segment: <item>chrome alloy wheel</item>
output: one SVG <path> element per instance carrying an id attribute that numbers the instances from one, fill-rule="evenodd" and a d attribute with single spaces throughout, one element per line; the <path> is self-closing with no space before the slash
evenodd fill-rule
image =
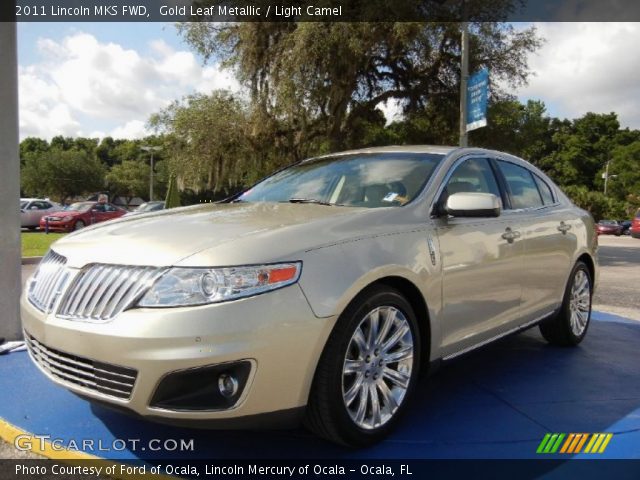
<path id="1" fill-rule="evenodd" d="M 355 330 L 349 343 L 343 366 L 342 377 L 342 390 L 344 404 L 351 418 L 359 428 L 370 430 L 382 426 L 392 418 L 403 401 L 410 383 L 413 366 L 414 340 L 409 321 L 399 309 L 391 306 L 382 306 L 376 308 L 367 314 Z"/>
<path id="2" fill-rule="evenodd" d="M 589 277 L 584 270 L 577 270 L 574 277 L 570 297 L 570 324 L 573 334 L 578 337 L 582 335 L 588 323 L 591 306 L 591 289 Z"/>

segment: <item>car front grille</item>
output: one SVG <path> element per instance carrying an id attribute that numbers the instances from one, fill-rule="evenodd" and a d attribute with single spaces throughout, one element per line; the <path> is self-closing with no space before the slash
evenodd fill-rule
<path id="1" fill-rule="evenodd" d="M 57 317 L 73 320 L 101 322 L 110 320 L 136 302 L 165 270 L 164 268 L 99 264 L 90 264 L 79 271 L 70 269 L 66 265 L 66 258 L 50 250 L 42 260 L 29 285 L 28 299 L 36 308 L 45 313 L 55 312 Z"/>
<path id="2" fill-rule="evenodd" d="M 46 346 L 25 331 L 25 340 L 30 353 L 35 362 L 44 370 L 54 377 L 68 383 L 86 388 L 98 393 L 122 399 L 129 399 L 137 377 L 137 371 L 130 368 L 109 364 L 66 353 Z"/>
<path id="3" fill-rule="evenodd" d="M 67 259 L 50 249 L 39 265 L 28 288 L 28 298 L 31 303 L 42 312 L 49 313 L 52 311 L 56 302 L 63 290 L 69 278 L 69 272 L 65 267 Z"/>
<path id="4" fill-rule="evenodd" d="M 112 265 L 94 264 L 86 267 L 78 274 L 67 291 L 58 309 L 57 316 L 70 319 L 97 321 L 105 321 L 110 320 L 128 307 L 144 293 L 164 270 L 152 267 L 136 267 Z"/>

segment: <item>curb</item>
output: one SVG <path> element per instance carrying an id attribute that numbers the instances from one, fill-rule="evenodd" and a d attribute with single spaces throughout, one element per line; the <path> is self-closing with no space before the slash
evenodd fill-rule
<path id="1" fill-rule="evenodd" d="M 41 256 L 35 256 L 33 257 L 22 257 L 21 262 L 22 265 L 30 264 L 37 264 L 41 261 L 43 257 Z"/>
<path id="2" fill-rule="evenodd" d="M 90 465 L 106 467 L 113 466 L 126 465 L 126 463 L 117 460 L 110 460 L 80 451 L 72 450 L 65 448 L 54 447 L 51 441 L 47 440 L 43 441 L 41 436 L 36 436 L 20 428 L 13 425 L 0 417 L 0 439 L 14 446 L 17 437 L 20 437 L 29 443 L 31 447 L 28 452 L 42 456 L 50 460 L 58 460 L 66 464 L 82 466 Z M 124 473 L 116 473 L 102 478 L 110 478 L 118 480 L 134 480 L 150 478 L 164 480 L 174 480 L 182 478 L 163 474 L 142 474 L 134 473 L 130 474 Z"/>

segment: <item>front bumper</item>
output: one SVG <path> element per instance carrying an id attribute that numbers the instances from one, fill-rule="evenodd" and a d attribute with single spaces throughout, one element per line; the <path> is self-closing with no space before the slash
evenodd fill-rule
<path id="1" fill-rule="evenodd" d="M 48 221 L 48 227 L 46 222 L 42 220 L 39 224 L 40 229 L 44 231 L 47 227 L 49 231 L 60 231 L 65 232 L 70 231 L 72 226 L 73 222 L 53 221 Z"/>
<path id="2" fill-rule="evenodd" d="M 207 426 L 217 419 L 227 425 L 231 419 L 252 418 L 273 412 L 298 410 L 306 404 L 316 365 L 336 318 L 316 318 L 299 286 L 295 285 L 250 298 L 206 306 L 171 308 L 138 308 L 124 311 L 109 322 L 99 323 L 61 319 L 52 314 L 44 314 L 33 306 L 24 293 L 21 302 L 21 313 L 24 332 L 51 351 L 135 370 L 137 375 L 129 398 L 120 398 L 61 379 L 36 362 L 42 371 L 55 382 L 84 397 L 134 412 L 139 415 L 179 423 L 207 420 Z M 151 401 L 162 379 L 171 372 L 248 360 L 252 367 L 239 400 L 231 408 L 205 410 L 171 409 L 151 406 Z M 216 378 L 203 378 L 202 382 L 217 382 Z"/>

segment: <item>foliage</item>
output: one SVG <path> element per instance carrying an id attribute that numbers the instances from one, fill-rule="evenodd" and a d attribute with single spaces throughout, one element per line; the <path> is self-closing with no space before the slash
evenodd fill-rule
<path id="1" fill-rule="evenodd" d="M 65 151 L 54 148 L 45 152 L 32 154 L 27 156 L 21 173 L 21 186 L 23 190 L 34 196 L 50 196 L 62 203 L 71 197 L 99 190 L 103 187 L 105 171 L 103 165 L 93 156 L 83 150 L 69 150 Z"/>
<path id="2" fill-rule="evenodd" d="M 590 190 L 584 186 L 576 186 L 570 185 L 564 187 L 564 191 L 576 205 L 590 212 L 596 221 L 603 219 L 622 219 L 627 217 L 627 213 L 625 207 L 625 203 L 610 197 L 605 196 L 603 192 Z"/>
<path id="3" fill-rule="evenodd" d="M 173 208 L 181 206 L 181 202 L 180 195 L 178 189 L 177 182 L 175 174 L 171 174 L 169 178 L 169 183 L 166 196 L 165 203 L 165 209 Z"/>
<path id="4" fill-rule="evenodd" d="M 252 106 L 262 120 L 254 125 L 271 133 L 277 142 L 286 143 L 292 159 L 303 158 L 326 139 L 330 151 L 345 147 L 350 133 L 358 122 L 370 116 L 378 104 L 390 99 L 400 100 L 407 114 L 421 112 L 427 108 L 439 113 L 456 111 L 460 78 L 460 31 L 457 23 L 378 23 L 308 22 L 254 23 L 180 23 L 179 30 L 184 37 L 206 60 L 212 57 L 223 60 L 223 65 L 234 69 L 239 79 L 248 90 Z M 506 23 L 478 22 L 471 25 L 471 71 L 484 66 L 490 69 L 498 84 L 513 86 L 525 83 L 528 75 L 527 54 L 535 50 L 541 43 L 533 28 L 518 31 Z M 443 119 L 448 133 L 456 132 L 457 118 L 453 115 Z M 494 1 L 495 14 L 508 11 L 511 1 Z M 503 93 L 494 85 L 493 93 L 497 98 Z"/>
<path id="5" fill-rule="evenodd" d="M 134 197 L 146 197 L 149 190 L 150 172 L 150 166 L 142 161 L 130 160 L 124 160 L 122 163 L 114 165 L 106 176 L 106 181 L 109 186 L 110 193 L 113 195 L 122 195 L 130 199 Z"/>
<path id="6" fill-rule="evenodd" d="M 166 136 L 165 146 L 171 154 L 171 169 L 180 172 L 181 178 L 186 185 L 197 189 L 204 188 L 216 192 L 232 186 L 241 185 L 256 177 L 255 171 L 260 170 L 259 157 L 252 156 L 249 144 L 246 140 L 249 133 L 248 113 L 245 105 L 230 93 L 219 89 L 210 95 L 195 94 L 173 103 L 151 119 L 151 125 L 170 134 Z"/>

